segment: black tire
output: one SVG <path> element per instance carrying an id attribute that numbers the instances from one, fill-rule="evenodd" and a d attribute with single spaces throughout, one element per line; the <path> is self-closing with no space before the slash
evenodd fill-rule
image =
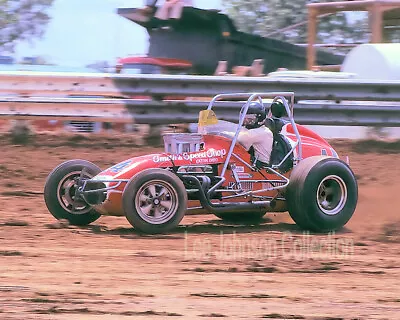
<path id="1" fill-rule="evenodd" d="M 132 177 L 125 187 L 122 198 L 124 211 L 127 218 L 131 225 L 140 232 L 151 234 L 164 233 L 178 226 L 186 213 L 188 200 L 186 189 L 182 181 L 173 173 L 164 169 L 148 169 L 139 173 Z"/>
<path id="2" fill-rule="evenodd" d="M 290 215 L 297 225 L 304 229 L 317 232 L 325 232 L 337 230 L 344 226 L 352 216 L 356 207 L 358 196 L 358 186 L 353 172 L 346 163 L 336 158 L 321 156 L 314 156 L 302 160 L 293 170 L 290 177 L 290 182 L 286 192 L 286 198 Z"/>
<path id="3" fill-rule="evenodd" d="M 102 171 L 98 166 L 88 161 L 76 159 L 64 162 L 55 168 L 49 175 L 45 183 L 44 192 L 44 199 L 47 207 L 51 214 L 58 220 L 63 219 L 68 220 L 70 224 L 80 226 L 87 225 L 97 220 L 101 215 L 90 206 L 84 200 L 74 201 L 74 193 L 76 186 L 73 182 L 74 177 L 79 177 L 84 168 L 84 177 L 89 178 L 93 177 Z M 70 205 L 75 202 L 76 207 L 74 211 Z M 65 183 L 69 181 L 68 185 L 64 187 Z"/>
<path id="4" fill-rule="evenodd" d="M 264 213 L 258 212 L 225 212 L 223 213 L 214 213 L 215 216 L 226 222 L 235 223 L 252 224 L 256 224 L 262 221 L 263 216 L 267 213 L 265 211 Z"/>

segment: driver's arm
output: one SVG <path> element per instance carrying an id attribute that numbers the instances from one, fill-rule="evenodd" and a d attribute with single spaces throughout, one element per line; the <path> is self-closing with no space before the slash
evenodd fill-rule
<path id="1" fill-rule="evenodd" d="M 267 128 L 263 126 L 261 127 L 256 129 L 252 129 L 240 132 L 238 137 L 238 141 L 248 150 L 253 144 L 258 143 L 262 144 L 264 142 L 270 141 L 272 138 L 272 132 Z"/>
<path id="2" fill-rule="evenodd" d="M 260 139 L 258 134 L 256 133 L 254 129 L 250 129 L 250 130 L 241 131 L 239 132 L 238 141 L 247 149 L 245 150 L 249 150 L 251 146 L 255 143 L 257 143 L 259 139 Z"/>

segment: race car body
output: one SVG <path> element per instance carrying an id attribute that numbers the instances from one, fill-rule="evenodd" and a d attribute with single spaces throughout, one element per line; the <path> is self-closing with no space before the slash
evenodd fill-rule
<path id="1" fill-rule="evenodd" d="M 293 93 L 256 93 L 252 94 L 222 94 L 213 98 L 208 108 L 200 113 L 198 133 L 164 134 L 164 152 L 131 158 L 102 171 L 97 166 L 83 160 L 74 160 L 61 164 L 50 174 L 45 187 L 45 199 L 50 212 L 57 218 L 64 218 L 75 224 L 87 224 L 104 215 L 126 216 L 131 224 L 140 231 L 150 233 L 165 232 L 178 225 L 184 215 L 198 209 L 214 214 L 225 220 L 236 219 L 247 221 L 261 218 L 268 211 L 288 211 L 296 223 L 307 230 L 330 231 L 341 227 L 352 217 L 357 201 L 357 184 L 353 173 L 347 164 L 338 158 L 337 154 L 327 141 L 312 131 L 294 122 L 293 113 Z M 273 143 L 270 161 L 263 164 L 237 140 L 243 129 L 243 121 L 250 103 L 256 100 L 262 103 L 264 98 L 272 98 L 272 103 L 279 101 L 284 110 L 270 110 L 265 124 L 273 133 Z M 248 98 L 240 112 L 238 124 L 218 119 L 212 109 L 216 101 L 224 99 L 237 99 L 244 97 Z"/>

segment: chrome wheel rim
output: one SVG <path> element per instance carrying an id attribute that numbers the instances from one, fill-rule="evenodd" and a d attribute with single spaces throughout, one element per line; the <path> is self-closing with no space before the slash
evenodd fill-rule
<path id="1" fill-rule="evenodd" d="M 75 171 L 68 174 L 61 179 L 58 185 L 57 189 L 57 193 L 58 201 L 62 208 L 70 214 L 79 215 L 85 214 L 92 210 L 91 206 L 86 203 L 82 198 L 77 198 L 76 193 L 78 186 L 76 181 L 81 175 L 81 171 Z M 84 178 L 92 178 L 86 175 L 85 174 Z"/>
<path id="2" fill-rule="evenodd" d="M 174 215 L 178 206 L 178 195 L 174 187 L 167 182 L 159 180 L 151 180 L 143 185 L 138 191 L 135 198 L 135 205 L 138 215 L 145 221 L 151 224 L 163 224 L 170 220 Z"/>
<path id="3" fill-rule="evenodd" d="M 324 178 L 319 185 L 317 191 L 317 203 L 320 210 L 324 213 L 328 215 L 335 215 L 339 213 L 344 207 L 346 203 L 347 199 L 347 189 L 346 185 L 344 181 L 341 177 L 335 175 L 331 175 Z"/>

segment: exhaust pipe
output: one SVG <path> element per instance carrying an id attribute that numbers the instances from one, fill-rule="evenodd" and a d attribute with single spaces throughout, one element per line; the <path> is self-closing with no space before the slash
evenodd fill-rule
<path id="1" fill-rule="evenodd" d="M 233 203 L 223 203 L 213 204 L 206 195 L 204 190 L 198 178 L 193 176 L 183 176 L 183 178 L 195 184 L 199 191 L 199 200 L 204 209 L 208 210 L 212 213 L 238 212 L 243 211 L 249 211 L 264 212 L 271 207 L 271 201 L 246 202 L 240 202 L 232 204 Z"/>

